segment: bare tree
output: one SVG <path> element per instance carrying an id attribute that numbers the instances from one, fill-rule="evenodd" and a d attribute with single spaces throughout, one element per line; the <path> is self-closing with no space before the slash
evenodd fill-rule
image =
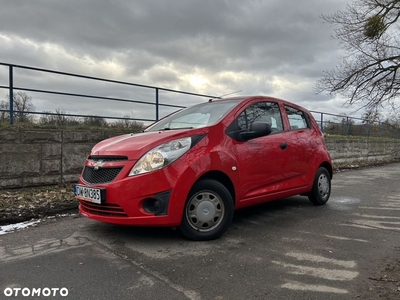
<path id="1" fill-rule="evenodd" d="M 91 127 L 108 127 L 108 123 L 107 122 L 103 117 L 91 116 L 85 116 L 83 120 L 83 125 Z"/>
<path id="2" fill-rule="evenodd" d="M 400 115 L 398 114 L 399 113 L 393 112 L 388 116 L 388 120 L 387 118 L 386 123 L 390 123 L 392 125 L 396 128 L 400 129 Z"/>
<path id="3" fill-rule="evenodd" d="M 360 104 L 369 112 L 369 116 L 378 116 L 377 112 L 384 107 L 389 107 L 393 110 L 398 109 L 397 101 L 400 94 L 400 76 L 398 71 L 400 66 L 400 30 L 398 21 L 400 16 L 400 0 L 355 0 L 343 11 L 339 11 L 333 14 L 323 15 L 322 19 L 335 26 L 334 37 L 340 41 L 340 45 L 347 52 L 337 67 L 333 70 L 325 72 L 323 77 L 317 82 L 317 92 L 328 91 L 331 95 L 340 94 L 348 98 L 347 104 Z"/>
<path id="4" fill-rule="evenodd" d="M 110 124 L 110 127 L 114 128 L 118 128 L 131 129 L 135 132 L 143 130 L 144 126 L 144 123 L 135 121 L 134 120 L 130 120 L 131 116 L 127 115 L 124 115 L 123 119 L 117 120 Z"/>
<path id="5" fill-rule="evenodd" d="M 0 104 L 0 123 L 4 123 L 9 122 L 9 111 L 8 113 L 9 108 L 9 104 L 5 101 L 1 101 Z"/>
<path id="6" fill-rule="evenodd" d="M 18 112 L 14 112 L 14 119 L 18 122 L 32 122 L 33 120 L 32 116 L 28 112 L 35 112 L 35 107 L 32 102 L 32 98 L 26 93 L 22 92 L 18 92 L 13 94 L 13 110 Z M 0 109 L 9 111 L 10 109 L 9 101 L 3 100 L 0 104 Z M 4 122 L 9 119 L 10 113 L 2 111 L 0 115 L 1 122 Z M 9 95 L 6 96 L 9 98 Z"/>
<path id="7" fill-rule="evenodd" d="M 366 123 L 372 124 L 373 123 L 379 123 L 384 121 L 384 118 L 382 114 L 376 111 L 366 111 L 362 116 L 363 121 L 361 122 L 365 124 Z"/>
<path id="8" fill-rule="evenodd" d="M 50 112 L 46 111 L 44 112 L 45 114 L 41 116 L 39 120 L 38 119 L 38 124 L 43 125 L 47 125 L 60 127 L 65 126 L 76 126 L 81 125 L 79 121 L 76 117 L 66 116 L 66 112 L 60 109 L 56 109 L 55 113 Z"/>

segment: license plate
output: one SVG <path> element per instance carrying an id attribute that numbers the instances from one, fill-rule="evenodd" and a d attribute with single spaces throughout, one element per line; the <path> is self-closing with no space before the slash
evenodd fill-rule
<path id="1" fill-rule="evenodd" d="M 106 189 L 94 188 L 79 185 L 75 185 L 74 187 L 75 197 L 81 200 L 89 201 L 98 204 L 100 204 L 105 202 Z"/>

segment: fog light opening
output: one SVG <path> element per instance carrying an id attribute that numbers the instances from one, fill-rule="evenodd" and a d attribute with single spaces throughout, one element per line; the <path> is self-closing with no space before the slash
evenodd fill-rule
<path id="1" fill-rule="evenodd" d="M 143 208 L 147 213 L 154 214 L 156 215 L 162 211 L 164 206 L 161 200 L 152 198 L 148 198 L 150 199 L 146 199 L 143 203 Z"/>

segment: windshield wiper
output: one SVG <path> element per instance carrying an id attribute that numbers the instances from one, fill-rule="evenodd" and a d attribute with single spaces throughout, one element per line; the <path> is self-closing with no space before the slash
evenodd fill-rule
<path id="1" fill-rule="evenodd" d="M 175 127 L 173 128 L 167 127 L 163 128 L 157 130 L 159 131 L 170 130 L 174 130 L 189 129 L 193 129 L 193 127 Z"/>
<path id="2" fill-rule="evenodd" d="M 151 132 L 160 131 L 177 130 L 188 129 L 192 129 L 195 127 L 172 127 L 174 128 L 167 127 L 163 127 L 165 128 L 156 129 L 152 128 L 148 130 L 144 130 L 143 132 Z"/>

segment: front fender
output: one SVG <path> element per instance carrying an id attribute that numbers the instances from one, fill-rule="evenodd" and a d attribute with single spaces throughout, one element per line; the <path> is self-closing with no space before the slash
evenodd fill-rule
<path id="1" fill-rule="evenodd" d="M 208 154 L 204 154 L 193 157 L 189 164 L 180 175 L 175 187 L 173 191 L 172 190 L 170 205 L 168 213 L 175 222 L 180 224 L 183 214 L 184 207 L 190 191 L 195 183 L 203 176 L 210 172 L 216 171 L 221 172 L 228 176 L 236 190 L 239 177 L 237 169 L 237 162 L 231 154 L 223 151 L 215 151 Z"/>

